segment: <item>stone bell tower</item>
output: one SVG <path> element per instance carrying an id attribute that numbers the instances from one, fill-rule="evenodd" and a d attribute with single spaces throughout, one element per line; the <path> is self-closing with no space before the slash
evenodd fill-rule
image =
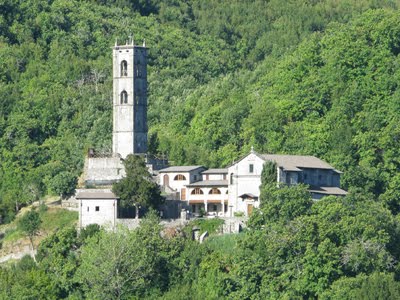
<path id="1" fill-rule="evenodd" d="M 148 130 L 147 125 L 147 49 L 144 42 L 142 46 L 134 45 L 133 41 L 126 45 L 119 45 L 115 44 L 113 48 L 113 154 L 120 154 L 123 159 L 129 154 L 145 154 L 147 151 L 147 134 Z"/>

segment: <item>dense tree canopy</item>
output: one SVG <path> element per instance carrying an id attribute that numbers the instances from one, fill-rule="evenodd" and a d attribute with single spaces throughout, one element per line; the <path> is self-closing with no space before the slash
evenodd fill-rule
<path id="1" fill-rule="evenodd" d="M 167 154 L 174 163 L 192 163 L 223 167 L 255 145 L 257 151 L 311 154 L 324 158 L 345 172 L 345 187 L 361 187 L 378 195 L 396 211 L 398 199 L 393 188 L 397 181 L 395 174 L 398 169 L 396 139 L 397 131 L 397 62 L 398 46 L 397 1 L 299 1 L 292 2 L 253 0 L 249 2 L 221 0 L 203 1 L 67 1 L 63 0 L 18 2 L 6 0 L 0 4 L 0 177 L 0 213 L 4 221 L 9 221 L 20 207 L 47 193 L 65 196 L 71 193 L 83 166 L 83 158 L 89 146 L 101 153 L 111 153 L 111 47 L 117 39 L 122 44 L 132 33 L 139 44 L 145 38 L 149 48 L 149 107 L 150 149 L 154 154 Z"/>
<path id="2" fill-rule="evenodd" d="M 316 155 L 344 172 L 341 183 L 351 193 L 344 198 L 327 197 L 318 202 L 311 202 L 304 186 L 290 187 L 262 186 L 262 206 L 250 217 L 248 230 L 242 234 L 212 238 L 200 246 L 180 232 L 169 235 L 162 233 L 156 219 L 145 220 L 137 231 L 114 234 L 93 228 L 80 238 L 75 230 L 66 228 L 45 239 L 38 248 L 37 264 L 28 258 L 0 269 L 0 298 L 16 299 L 144 298 L 153 299 L 293 299 L 306 298 L 339 299 L 399 298 L 399 271 L 400 151 L 398 146 L 400 134 L 399 67 L 400 42 L 399 1 L 395 0 L 240 1 L 222 0 L 198 1 L 193 0 L 87 1 L 46 0 L 20 1 L 0 1 L 0 221 L 10 222 L 20 208 L 47 194 L 69 196 L 82 170 L 84 156 L 90 146 L 103 155 L 111 152 L 112 104 L 111 47 L 117 39 L 122 44 L 132 33 L 137 44 L 144 39 L 149 47 L 149 147 L 153 154 L 166 154 L 175 164 L 203 164 L 211 167 L 224 166 L 254 147 L 257 152 Z M 121 181 L 129 187 L 124 200 L 139 203 L 150 197 L 134 198 L 132 181 Z M 126 175 L 150 182 L 145 174 L 131 176 L 128 166 Z M 263 174 L 266 182 L 275 168 L 271 165 Z"/>
<path id="3" fill-rule="evenodd" d="M 160 189 L 157 183 L 153 179 L 146 166 L 144 159 L 140 156 L 129 154 L 123 162 L 125 168 L 126 176 L 119 181 L 113 184 L 112 190 L 119 199 L 122 207 L 136 207 L 136 212 L 139 207 L 158 209 L 156 208 L 162 203 L 163 199 L 160 193 Z M 139 217 L 138 212 L 135 216 Z"/>

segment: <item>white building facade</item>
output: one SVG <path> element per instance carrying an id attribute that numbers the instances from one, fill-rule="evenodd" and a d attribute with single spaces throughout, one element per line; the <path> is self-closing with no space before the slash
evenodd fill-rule
<path id="1" fill-rule="evenodd" d="M 247 216 L 251 214 L 254 207 L 258 208 L 260 203 L 259 198 L 260 194 L 261 174 L 263 168 L 264 160 L 257 155 L 253 150 L 251 153 L 228 167 L 229 183 L 229 216 L 234 216 L 235 213 L 240 213 Z"/>
<path id="2" fill-rule="evenodd" d="M 187 204 L 194 215 L 200 215 L 204 214 L 212 216 L 226 216 L 228 205 L 228 184 L 227 177 L 228 169 L 210 169 L 202 171 L 201 176 L 202 180 L 188 185 L 188 191 Z"/>
<path id="3" fill-rule="evenodd" d="M 183 201 L 187 200 L 188 190 L 188 185 L 201 180 L 202 178 L 201 172 L 207 169 L 202 166 L 175 166 L 166 168 L 159 171 L 159 184 L 164 192 L 172 194 L 172 193 L 176 194 L 179 199 Z"/>
<path id="4" fill-rule="evenodd" d="M 204 167 L 196 166 L 178 166 L 160 170 L 160 185 L 165 188 L 169 186 L 171 191 L 180 192 L 180 199 L 191 211 L 195 215 L 201 215 L 205 214 L 211 216 L 232 217 L 241 215 L 246 216 L 251 215 L 253 209 L 260 207 L 260 196 L 261 176 L 264 164 L 268 161 L 275 162 L 277 167 L 277 183 L 289 185 L 294 185 L 302 183 L 308 185 L 313 200 L 317 200 L 328 195 L 343 196 L 348 193 L 340 188 L 340 172 L 325 162 L 313 156 L 287 155 L 277 155 L 259 154 L 253 150 L 248 154 L 225 169 L 211 169 L 206 171 Z"/>
<path id="5" fill-rule="evenodd" d="M 82 189 L 77 191 L 76 199 L 78 200 L 79 216 L 79 228 L 84 228 L 91 224 L 97 224 L 104 227 L 109 228 L 115 228 L 117 221 L 117 198 L 110 189 Z"/>

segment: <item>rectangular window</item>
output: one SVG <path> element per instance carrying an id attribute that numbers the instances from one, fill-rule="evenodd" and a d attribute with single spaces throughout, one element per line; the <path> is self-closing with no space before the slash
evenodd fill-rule
<path id="1" fill-rule="evenodd" d="M 215 203 L 213 206 L 213 211 L 217 211 L 217 205 Z"/>
<path id="2" fill-rule="evenodd" d="M 87 212 L 89 212 L 89 205 L 87 208 Z"/>
<path id="3" fill-rule="evenodd" d="M 253 164 L 249 164 L 249 173 L 253 173 L 254 171 L 254 165 Z"/>
<path id="4" fill-rule="evenodd" d="M 95 211 L 99 211 L 99 206 L 96 206 L 95 209 Z"/>

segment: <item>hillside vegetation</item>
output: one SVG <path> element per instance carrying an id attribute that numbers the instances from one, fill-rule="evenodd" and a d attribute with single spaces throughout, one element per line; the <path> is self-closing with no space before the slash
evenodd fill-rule
<path id="1" fill-rule="evenodd" d="M 180 230 L 167 236 L 162 234 L 157 217 L 151 212 L 137 230 L 108 232 L 92 226 L 78 234 L 71 225 L 55 232 L 40 243 L 36 262 L 28 258 L 0 268 L 0 299 L 340 299 L 399 299 L 400 223 L 400 125 L 400 22 L 399 1 L 353 0 L 234 1 L 230 0 L 177 0 L 19 1 L 5 0 L 0 2 L 0 223 L 10 223 L 19 209 L 48 194 L 65 197 L 74 189 L 87 149 L 92 146 L 100 153 L 110 153 L 112 124 L 111 115 L 112 104 L 111 49 L 116 39 L 121 44 L 132 34 L 139 45 L 145 38 L 149 51 L 149 139 L 151 153 L 158 155 L 166 154 L 175 164 L 203 164 L 210 167 L 223 166 L 249 151 L 252 145 L 257 152 L 316 155 L 344 172 L 341 183 L 351 192 L 345 197 L 328 197 L 313 203 L 305 186 L 289 187 L 263 182 L 261 189 L 261 206 L 248 221 L 248 230 L 238 235 L 214 237 L 200 245 Z M 206 225 L 214 229 L 219 221 Z"/>
<path id="2" fill-rule="evenodd" d="M 57 231 L 67 227 L 76 225 L 78 217 L 78 213 L 73 211 L 69 211 L 56 206 L 48 207 L 44 204 L 35 209 L 39 212 L 41 222 L 37 236 L 34 239 L 34 247 L 36 248 L 43 239 Z M 18 255 L 19 253 L 32 249 L 26 234 L 19 225 L 20 220 L 32 207 L 22 209 L 17 218 L 11 223 L 0 226 L 0 257 L 2 257 L 13 253 Z"/>
<path id="3" fill-rule="evenodd" d="M 109 153 L 111 148 L 112 117 L 111 47 L 117 39 L 121 43 L 132 34 L 139 45 L 145 39 L 149 48 L 149 102 L 150 150 L 156 154 L 167 154 L 172 162 L 223 166 L 248 151 L 252 144 L 258 152 L 313 154 L 323 158 L 345 172 L 344 181 L 345 188 L 359 188 L 393 202 L 399 165 L 396 145 L 398 112 L 397 87 L 399 36 L 397 1 L 260 1 L 230 1 L 226 0 L 200 1 L 130 1 L 6 1 L 0 4 L 0 174 L 0 214 L 4 223 L 10 221 L 20 206 L 31 202 L 46 194 L 67 195 L 71 192 L 82 169 L 84 156 L 88 147 L 94 147 L 99 153 Z"/>

